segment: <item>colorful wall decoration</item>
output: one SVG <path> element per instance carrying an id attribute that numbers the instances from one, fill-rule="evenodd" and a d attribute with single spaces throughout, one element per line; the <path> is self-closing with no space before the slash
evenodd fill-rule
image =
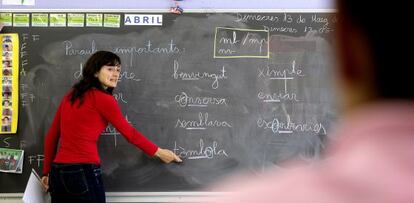
<path id="1" fill-rule="evenodd" d="M 18 101 L 19 97 L 18 90 L 19 63 L 19 41 L 18 34 L 11 34 L 0 34 L 0 39 L 1 69 L 0 73 L 1 83 L 1 94 L 0 101 L 1 123 L 0 134 L 7 134 L 16 133 L 17 129 L 18 117 Z"/>

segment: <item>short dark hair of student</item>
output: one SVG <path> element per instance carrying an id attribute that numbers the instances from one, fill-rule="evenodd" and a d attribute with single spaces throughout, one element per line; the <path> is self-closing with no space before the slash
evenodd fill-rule
<path id="1" fill-rule="evenodd" d="M 412 51 L 405 51 L 411 49 L 412 41 L 411 37 L 407 30 L 412 24 L 410 15 L 412 14 L 411 7 L 402 5 L 396 2 L 380 2 L 349 0 L 338 0 L 338 9 L 341 17 L 345 18 L 349 22 L 361 29 L 369 44 L 374 61 L 376 93 L 379 98 L 384 99 L 414 99 L 414 91 L 411 90 L 412 84 L 412 75 L 405 72 L 412 66 L 411 62 L 412 58 Z"/>
<path id="2" fill-rule="evenodd" d="M 97 51 L 88 59 L 83 69 L 82 73 L 82 77 L 80 81 L 73 86 L 73 90 L 70 96 L 71 103 L 73 104 L 78 99 L 80 99 L 80 106 L 83 101 L 83 96 L 85 92 L 92 88 L 96 88 L 97 89 L 105 92 L 112 95 L 113 88 L 109 87 L 105 90 L 102 86 L 99 80 L 95 75 L 105 65 L 113 66 L 120 65 L 121 63 L 120 57 L 113 53 L 108 51 Z"/>

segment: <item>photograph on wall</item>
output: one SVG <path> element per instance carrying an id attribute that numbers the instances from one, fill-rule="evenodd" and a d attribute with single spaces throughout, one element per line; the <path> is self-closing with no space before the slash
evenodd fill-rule
<path id="1" fill-rule="evenodd" d="M 24 156 L 24 151 L 22 150 L 13 149 L 5 148 L 0 148 L 0 172 L 11 173 L 22 173 Z"/>

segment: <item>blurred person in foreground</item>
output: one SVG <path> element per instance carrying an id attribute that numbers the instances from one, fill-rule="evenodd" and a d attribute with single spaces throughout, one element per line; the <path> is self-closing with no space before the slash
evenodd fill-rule
<path id="1" fill-rule="evenodd" d="M 402 30 L 411 24 L 406 16 L 409 12 L 403 12 L 404 8 L 395 8 L 398 4 L 382 2 L 362 2 L 354 0 L 338 0 L 338 26 L 336 31 L 337 53 L 339 64 L 336 71 L 341 95 L 342 116 L 335 132 L 337 139 L 330 144 L 326 152 L 326 159 L 311 166 L 298 166 L 290 170 L 281 171 L 269 171 L 259 177 L 238 176 L 212 189 L 216 191 L 233 191 L 228 195 L 216 198 L 210 202 L 240 203 L 283 202 L 336 203 L 414 203 L 414 103 L 413 76 L 405 72 L 413 66 L 410 62 L 412 56 L 410 51 L 405 51 L 400 46 L 411 48 L 412 41 L 404 36 L 409 35 Z M 388 28 L 398 28 L 399 31 Z"/>

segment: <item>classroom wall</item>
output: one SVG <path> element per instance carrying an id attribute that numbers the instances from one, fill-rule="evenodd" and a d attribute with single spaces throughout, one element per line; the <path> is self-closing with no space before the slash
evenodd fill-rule
<path id="1" fill-rule="evenodd" d="M 248 0 L 185 0 L 179 1 L 179 5 L 184 9 L 334 9 L 334 0 L 286 0 L 282 1 L 270 0 L 258 0 L 254 1 Z M 174 1 L 170 0 L 124 0 L 120 1 L 108 0 L 73 0 L 69 1 L 61 0 L 35 0 L 36 5 L 32 6 L 20 6 L 0 5 L 0 9 L 166 9 L 174 5 Z"/>

